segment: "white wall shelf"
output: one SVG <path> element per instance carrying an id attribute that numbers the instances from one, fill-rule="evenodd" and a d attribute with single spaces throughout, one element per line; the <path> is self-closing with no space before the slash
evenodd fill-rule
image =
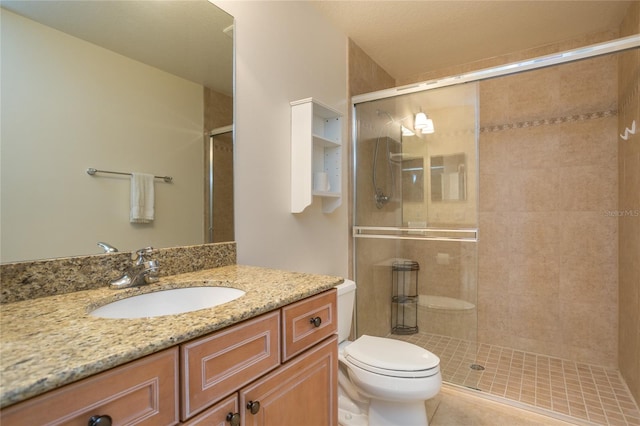
<path id="1" fill-rule="evenodd" d="M 314 196 L 322 199 L 323 211 L 329 213 L 335 210 L 341 203 L 342 123 L 342 114 L 335 110 L 311 98 L 291 102 L 291 213 L 300 213 L 312 203 Z M 329 190 L 314 190 L 314 175 L 322 171 L 328 175 Z"/>

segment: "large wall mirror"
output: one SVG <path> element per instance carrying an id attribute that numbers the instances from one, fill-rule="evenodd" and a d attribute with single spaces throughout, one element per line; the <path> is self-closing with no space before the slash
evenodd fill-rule
<path id="1" fill-rule="evenodd" d="M 1 200 L 0 263 L 102 253 L 96 242 L 105 241 L 124 252 L 147 246 L 170 247 L 233 239 L 233 17 L 206 0 L 180 1 L 56 1 L 1 1 L 1 20 Z M 105 173 L 87 174 L 88 168 L 126 173 L 138 172 L 174 178 L 170 183 L 158 178 L 154 183 L 155 209 L 152 223 L 130 223 L 130 176 Z M 208 186 L 223 188 L 222 196 L 210 195 Z M 227 210 L 212 219 L 218 204 Z M 220 237 L 212 229 L 215 225 L 221 229 Z M 221 161 L 212 168 L 209 162 Z"/>

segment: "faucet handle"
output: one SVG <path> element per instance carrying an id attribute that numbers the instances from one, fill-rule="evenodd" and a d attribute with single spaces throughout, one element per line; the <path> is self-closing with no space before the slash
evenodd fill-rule
<path id="1" fill-rule="evenodd" d="M 140 249 L 136 251 L 134 256 L 132 256 L 132 260 L 136 261 L 136 265 L 140 265 L 147 261 L 146 260 L 145 256 L 149 255 L 153 252 L 153 247 L 145 247 L 147 248 Z"/>
<path id="2" fill-rule="evenodd" d="M 147 284 L 154 283 L 159 281 L 159 275 L 158 277 L 159 270 L 159 266 L 156 260 L 145 261 L 144 264 L 145 269 L 144 274 L 144 280 Z"/>

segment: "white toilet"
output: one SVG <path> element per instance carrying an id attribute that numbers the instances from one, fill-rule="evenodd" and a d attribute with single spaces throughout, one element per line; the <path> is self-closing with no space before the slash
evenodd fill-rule
<path id="1" fill-rule="evenodd" d="M 430 352 L 413 344 L 397 340 L 364 335 L 352 342 L 348 341 L 351 328 L 356 286 L 355 282 L 346 279 L 343 284 L 336 286 L 338 293 L 338 322 L 340 370 L 339 375 L 339 423 L 343 426 L 387 425 L 404 426 L 417 426 L 428 425 L 424 400 L 434 397 L 440 390 L 442 381 L 438 357 Z"/>

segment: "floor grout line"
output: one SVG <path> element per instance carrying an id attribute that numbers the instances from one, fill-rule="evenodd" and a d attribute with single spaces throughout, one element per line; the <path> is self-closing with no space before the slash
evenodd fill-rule
<path id="1" fill-rule="evenodd" d="M 388 337 L 406 341 L 422 346 L 440 357 L 443 381 L 478 390 L 482 392 L 585 422 L 615 426 L 640 426 L 640 411 L 618 371 L 598 366 L 483 343 L 479 344 L 449 337 L 420 332 L 413 335 L 388 335 Z M 473 363 L 483 365 L 485 370 L 479 371 L 470 368 Z"/>

